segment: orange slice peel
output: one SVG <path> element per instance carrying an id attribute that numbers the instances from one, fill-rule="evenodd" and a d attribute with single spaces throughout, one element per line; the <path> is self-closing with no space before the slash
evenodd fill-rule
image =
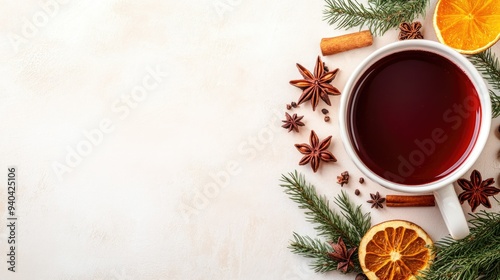
<path id="1" fill-rule="evenodd" d="M 439 0 L 434 11 L 433 23 L 436 34 L 439 41 L 463 54 L 475 54 L 483 51 L 487 49 L 497 42 L 500 38 L 500 1 L 496 0 Z"/>
<path id="2" fill-rule="evenodd" d="M 433 243 L 430 237 L 422 228 L 415 224 L 407 221 L 399 220 L 391 220 L 379 224 L 372 227 L 361 240 L 358 253 L 360 264 L 366 276 L 371 280 L 411 280 L 416 279 L 420 272 L 428 268 L 434 256 L 431 247 Z"/>

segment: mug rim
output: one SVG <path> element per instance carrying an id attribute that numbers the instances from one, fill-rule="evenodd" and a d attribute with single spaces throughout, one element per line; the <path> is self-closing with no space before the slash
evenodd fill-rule
<path id="1" fill-rule="evenodd" d="M 471 168 L 480 155 L 485 145 L 490 132 L 491 120 L 491 104 L 488 89 L 481 75 L 471 62 L 462 55 L 453 49 L 440 43 L 428 40 L 418 39 L 393 42 L 377 50 L 364 59 L 355 69 L 348 79 L 340 99 L 339 118 L 341 138 L 345 149 L 348 155 L 355 164 L 367 177 L 385 187 L 397 191 L 415 193 L 433 191 L 451 184 L 457 180 Z M 385 57 L 391 54 L 410 50 L 415 50 L 428 51 L 436 54 L 449 60 L 462 70 L 469 77 L 477 92 L 480 101 L 481 113 L 479 132 L 474 145 L 465 160 L 454 170 L 449 174 L 441 179 L 423 184 L 401 184 L 390 181 L 380 176 L 369 169 L 359 157 L 353 147 L 348 131 L 347 110 L 352 94 L 352 90 L 363 73 L 376 62 Z"/>

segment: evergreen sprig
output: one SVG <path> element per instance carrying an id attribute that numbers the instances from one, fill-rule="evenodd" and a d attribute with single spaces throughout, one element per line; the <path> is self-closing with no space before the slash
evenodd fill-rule
<path id="1" fill-rule="evenodd" d="M 490 213 L 483 211 L 476 214 L 469 214 L 474 218 L 469 221 L 472 226 L 470 235 L 464 239 L 456 241 L 450 237 L 446 237 L 436 243 L 434 249 L 437 255 L 436 259 L 431 266 L 429 270 L 425 271 L 420 279 L 431 280 L 453 280 L 458 279 L 465 280 L 488 279 L 496 280 L 500 279 L 500 213 Z"/>
<path id="2" fill-rule="evenodd" d="M 346 29 L 358 26 L 360 29 L 366 26 L 374 35 L 382 35 L 390 29 L 398 27 L 401 22 L 412 22 L 415 18 L 425 15 L 429 0 L 370 0 L 365 6 L 355 0 L 325 0 L 324 20 L 328 21 L 330 25 L 336 24 L 336 29 L 344 28 Z"/>
<path id="3" fill-rule="evenodd" d="M 331 209 L 328 200 L 325 196 L 318 195 L 314 186 L 306 181 L 304 176 L 296 171 L 287 175 L 282 175 L 281 187 L 285 188 L 285 193 L 288 194 L 291 200 L 299 204 L 299 208 L 305 209 L 305 215 L 307 220 L 315 225 L 315 229 L 319 236 L 326 237 L 328 241 L 337 241 L 340 236 L 348 248 L 358 247 L 361 239 L 371 226 L 371 218 L 369 213 L 363 214 L 361 210 L 361 206 L 355 206 L 349 199 L 348 195 L 343 190 L 335 199 L 335 204 L 341 209 L 340 214 Z M 294 239 L 291 243 L 289 248 L 293 252 L 309 258 L 313 258 L 312 268 L 318 272 L 325 272 L 337 269 L 338 262 L 329 257 L 327 253 L 332 251 L 331 245 L 318 239 L 314 239 L 294 233 Z M 355 265 L 353 270 L 361 272 L 356 251 L 352 259 Z"/>
<path id="4" fill-rule="evenodd" d="M 474 55 L 468 56 L 469 60 L 474 64 L 483 77 L 491 86 L 495 91 L 500 91 L 500 62 L 490 48 L 485 51 Z M 490 97 L 492 104 L 492 112 L 494 118 L 500 116 L 500 97 L 493 90 L 489 90 Z"/>
<path id="5" fill-rule="evenodd" d="M 363 214 L 361 210 L 361 205 L 355 206 L 350 200 L 346 192 L 342 191 L 335 199 L 335 204 L 342 210 L 341 213 L 347 221 L 352 227 L 356 231 L 353 231 L 356 244 L 360 245 L 359 244 L 365 233 L 370 229 L 371 225 L 371 217 L 369 213 Z"/>
<path id="6" fill-rule="evenodd" d="M 489 91 L 490 97 L 492 105 L 492 117 L 495 118 L 499 116 L 500 116 L 500 96 L 496 94 L 495 93 L 494 91 L 490 90 Z"/>
<path id="7" fill-rule="evenodd" d="M 355 207 L 349 200 L 348 196 L 344 192 L 337 197 L 336 203 L 342 210 L 341 214 L 334 212 L 330 207 L 328 199 L 324 196 L 317 195 L 315 188 L 312 184 L 307 183 L 304 176 L 295 171 L 294 173 L 289 173 L 289 176 L 282 175 L 282 182 L 281 186 L 285 188 L 285 193 L 289 195 L 291 199 L 299 204 L 299 208 L 306 209 L 305 215 L 307 220 L 316 225 L 315 229 L 318 231 L 318 235 L 326 237 L 329 241 L 335 241 L 341 236 L 343 240 L 349 247 L 357 247 L 361 239 L 372 224 L 369 214 L 362 215 L 360 207 Z"/>
<path id="8" fill-rule="evenodd" d="M 336 270 L 337 266 L 337 262 L 336 262 L 327 255 L 327 253 L 332 252 L 331 246 L 326 243 L 321 241 L 318 239 L 313 239 L 307 236 L 302 236 L 294 232 L 293 236 L 293 240 L 288 248 L 294 253 L 309 258 L 313 259 L 311 266 L 315 272 L 325 272 L 329 271 Z"/>
<path id="9" fill-rule="evenodd" d="M 467 58 L 475 65 L 478 70 L 491 85 L 494 90 L 500 90 L 500 63 L 498 59 L 495 54 L 490 50 L 492 49 L 488 49 L 478 54 L 471 55 Z"/>

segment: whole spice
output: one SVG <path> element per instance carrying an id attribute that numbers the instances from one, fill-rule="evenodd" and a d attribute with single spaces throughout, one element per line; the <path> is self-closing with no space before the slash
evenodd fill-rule
<path id="1" fill-rule="evenodd" d="M 323 67 L 325 72 L 329 72 L 329 69 L 325 63 L 324 61 L 323 63 Z"/>
<path id="2" fill-rule="evenodd" d="M 320 47 L 323 55 L 325 56 L 334 54 L 354 49 L 368 46 L 372 45 L 373 41 L 373 37 L 370 31 L 366 30 L 367 31 L 361 31 L 335 37 L 329 38 L 323 38 L 320 43 Z"/>
<path id="3" fill-rule="evenodd" d="M 386 207 L 416 207 L 435 206 L 435 202 L 434 195 L 416 195 L 412 196 L 404 195 L 386 195 Z"/>
<path id="4" fill-rule="evenodd" d="M 291 102 L 291 106 L 294 108 L 297 108 L 297 103 L 295 102 Z"/>
<path id="5" fill-rule="evenodd" d="M 341 185 L 341 187 L 345 184 L 347 184 L 349 179 L 349 176 L 348 171 L 343 171 L 345 172 L 342 172 L 340 176 L 337 176 L 337 183 Z"/>
<path id="6" fill-rule="evenodd" d="M 339 262 L 338 263 L 337 270 L 341 271 L 345 273 L 350 269 L 348 268 L 354 267 L 354 264 L 352 258 L 354 253 L 357 249 L 357 247 L 355 247 L 348 249 L 347 248 L 344 242 L 340 236 L 337 243 L 333 243 L 333 242 L 330 244 L 335 252 L 328 252 L 328 256 L 334 260 Z"/>
<path id="7" fill-rule="evenodd" d="M 292 106 L 290 104 L 286 104 L 286 108 L 287 110 L 291 110 Z"/>
<path id="8" fill-rule="evenodd" d="M 355 280 L 368 280 L 368 278 L 365 274 L 361 273 L 360 273 L 356 275 Z"/>
<path id="9" fill-rule="evenodd" d="M 360 177 L 359 179 L 359 183 L 361 184 L 365 183 L 363 182 L 365 181 L 363 177 Z"/>
<path id="10" fill-rule="evenodd" d="M 489 178 L 483 181 L 480 172 L 474 169 L 470 176 L 470 181 L 465 179 L 459 179 L 457 182 L 460 187 L 464 190 L 458 197 L 462 205 L 466 200 L 469 204 L 473 213 L 480 204 L 481 204 L 488 208 L 492 208 L 488 198 L 489 196 L 493 196 L 499 193 L 500 189 L 492 186 L 495 182 L 493 178 Z"/>
<path id="11" fill-rule="evenodd" d="M 326 115 L 327 114 L 330 112 L 325 108 L 324 107 L 321 111 L 322 113 Z"/>
<path id="12" fill-rule="evenodd" d="M 328 95 L 339 95 L 341 92 L 330 84 L 334 79 L 338 71 L 338 68 L 330 72 L 325 72 L 324 69 L 323 63 L 320 57 L 318 55 L 314 71 L 314 75 L 301 65 L 297 63 L 297 67 L 304 79 L 290 81 L 290 84 L 302 89 L 303 92 L 298 101 L 298 105 L 310 100 L 314 112 L 319 102 L 320 97 L 326 104 L 331 105 Z"/>
<path id="13" fill-rule="evenodd" d="M 325 116 L 324 119 L 325 122 L 329 122 L 330 121 L 330 117 L 329 116 Z"/>
<path id="14" fill-rule="evenodd" d="M 284 124 L 283 123 L 282 127 L 289 130 L 287 131 L 290 132 L 293 130 L 297 132 L 299 132 L 299 126 L 304 126 L 304 123 L 302 122 L 301 121 L 304 116 L 302 116 L 298 117 L 297 114 L 293 114 L 291 117 L 286 111 L 285 114 L 286 120 L 283 120 Z"/>
<path id="15" fill-rule="evenodd" d="M 316 133 L 312 129 L 310 136 L 310 145 L 304 143 L 302 144 L 294 144 L 300 153 L 304 155 L 302 159 L 300 160 L 299 165 L 304 165 L 310 163 L 312 168 L 314 172 L 317 172 L 321 161 L 329 162 L 331 161 L 336 162 L 337 160 L 331 152 L 327 150 L 331 143 L 332 136 L 329 136 L 325 139 L 320 142 Z"/>
<path id="16" fill-rule="evenodd" d="M 380 192 L 376 192 L 376 194 L 374 194 L 370 193 L 371 200 L 368 200 L 367 202 L 372 204 L 371 208 L 376 208 L 374 209 L 383 208 L 383 203 L 385 202 L 385 198 L 381 197 L 382 196 L 378 193 Z"/>
<path id="17" fill-rule="evenodd" d="M 355 191 L 355 195 L 358 196 L 360 195 L 360 193 L 359 189 L 356 189 Z"/>
<path id="18" fill-rule="evenodd" d="M 399 35 L 399 40 L 416 39 L 423 39 L 423 36 L 420 31 L 422 24 L 417 21 L 412 23 L 408 23 L 404 22 L 399 25 L 400 32 Z"/>

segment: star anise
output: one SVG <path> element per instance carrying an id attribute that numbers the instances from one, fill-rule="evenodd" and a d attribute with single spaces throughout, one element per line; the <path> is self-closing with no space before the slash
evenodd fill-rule
<path id="1" fill-rule="evenodd" d="M 483 181 L 480 172 L 474 169 L 470 176 L 470 181 L 465 179 L 459 179 L 457 182 L 460 187 L 464 190 L 458 197 L 462 204 L 467 200 L 473 213 L 480 204 L 481 204 L 488 208 L 491 208 L 491 205 L 489 201 L 488 196 L 493 196 L 499 193 L 500 189 L 492 186 L 495 182 L 493 178 L 489 178 Z"/>
<path id="2" fill-rule="evenodd" d="M 386 199 L 379 194 L 379 192 L 375 192 L 377 193 L 375 194 L 370 193 L 371 200 L 368 200 L 367 202 L 372 204 L 371 208 L 374 208 L 378 209 L 379 208 L 383 208 L 383 203 L 384 203 Z"/>
<path id="3" fill-rule="evenodd" d="M 330 243 L 334 251 L 335 252 L 328 252 L 328 256 L 334 260 L 338 262 L 337 270 L 341 271 L 345 273 L 349 270 L 350 267 L 354 267 L 354 264 L 352 259 L 351 259 L 353 255 L 357 248 L 358 247 L 353 247 L 348 250 L 344 242 L 340 236 L 337 243 Z"/>
<path id="4" fill-rule="evenodd" d="M 422 25 L 420 22 L 416 21 L 417 22 L 410 23 L 404 22 L 399 25 L 400 32 L 399 35 L 399 40 L 416 39 L 423 39 L 423 36 L 420 31 Z"/>
<path id="5" fill-rule="evenodd" d="M 297 67 L 304 79 L 290 81 L 291 84 L 303 90 L 303 92 L 298 101 L 299 105 L 309 100 L 310 100 L 314 111 L 318 104 L 320 97 L 326 104 L 331 105 L 328 95 L 339 95 L 341 92 L 330 84 L 334 79 L 339 69 L 338 68 L 329 72 L 325 70 L 325 67 L 319 55 L 314 70 L 314 75 L 301 65 L 297 63 Z"/>
<path id="6" fill-rule="evenodd" d="M 297 132 L 299 132 L 299 126 L 304 126 L 304 123 L 302 122 L 301 121 L 304 116 L 297 116 L 297 114 L 293 114 L 291 117 L 286 111 L 285 114 L 286 120 L 282 120 L 283 123 L 282 127 L 289 130 L 287 131 L 290 132 L 293 130 Z"/>
<path id="7" fill-rule="evenodd" d="M 321 161 L 329 162 L 331 161 L 336 162 L 337 160 L 331 152 L 327 150 L 330 145 L 332 136 L 329 136 L 325 139 L 320 142 L 316 133 L 312 129 L 310 136 L 310 145 L 304 143 L 302 144 L 294 144 L 298 151 L 305 156 L 300 160 L 299 165 L 304 165 L 310 163 L 313 170 L 315 173 L 318 169 Z"/>

